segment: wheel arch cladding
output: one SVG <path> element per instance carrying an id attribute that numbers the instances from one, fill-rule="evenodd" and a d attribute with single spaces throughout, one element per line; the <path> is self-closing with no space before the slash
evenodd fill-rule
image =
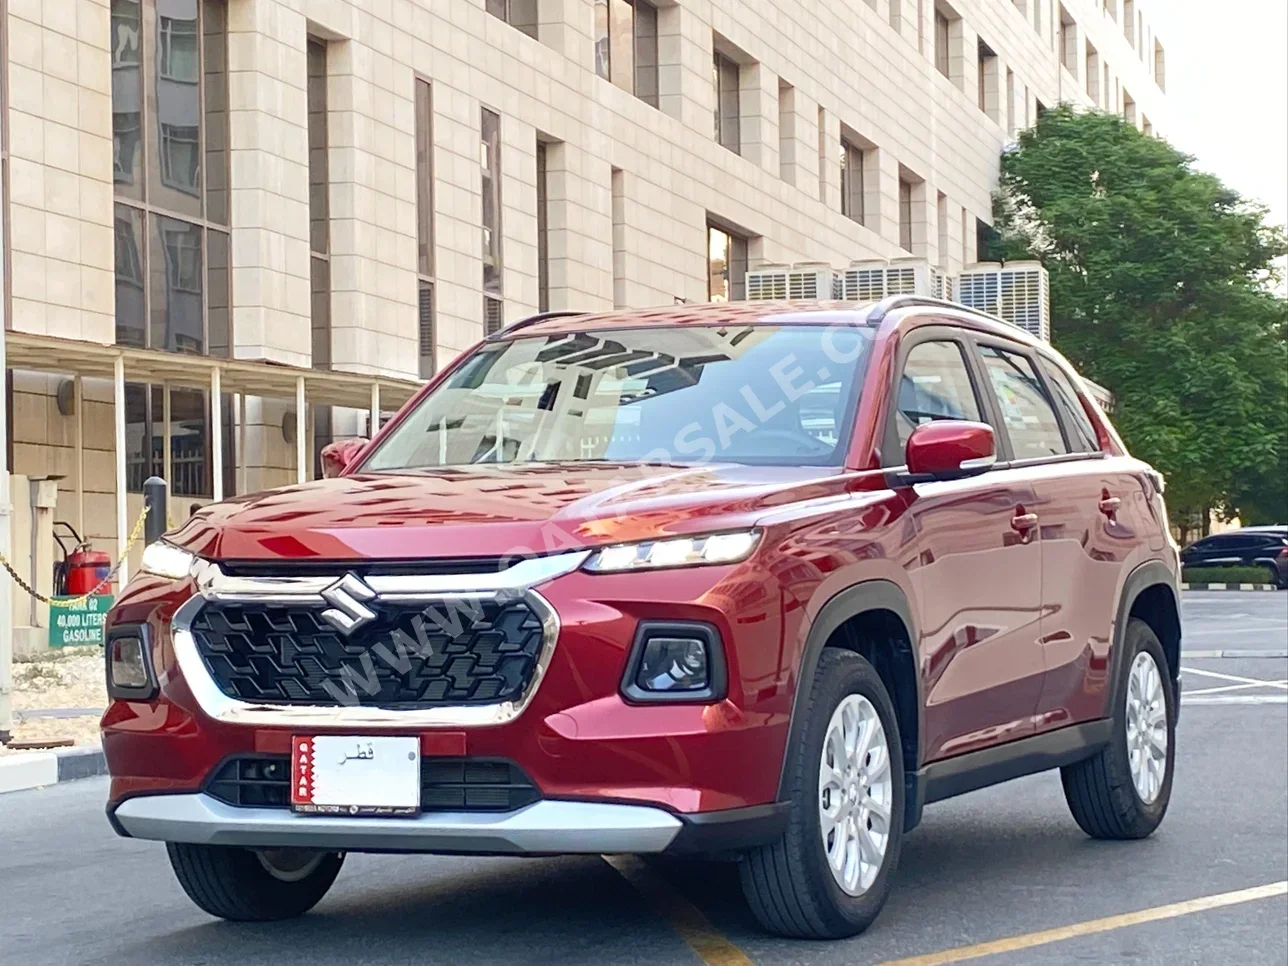
<path id="1" fill-rule="evenodd" d="M 1139 566 L 1128 576 L 1120 599 L 1114 631 L 1111 686 L 1106 700 L 1112 704 L 1121 676 L 1125 671 L 1125 639 L 1128 621 L 1132 618 L 1140 619 L 1148 625 L 1159 639 L 1168 665 L 1168 673 L 1172 681 L 1174 697 L 1179 697 L 1180 649 L 1182 630 L 1178 595 L 1173 574 L 1161 561 L 1149 561 Z M 1111 717 L 1114 709 L 1107 704 L 1106 715 Z"/>
<path id="2" fill-rule="evenodd" d="M 797 676 L 787 748 L 793 747 L 803 738 L 804 722 L 800 707 L 815 673 L 819 658 L 826 646 L 847 649 L 864 656 L 876 669 L 891 697 L 898 721 L 906 776 L 915 775 L 919 766 L 919 750 L 923 711 L 920 680 L 915 657 L 916 628 L 907 598 L 897 585 L 889 581 L 877 579 L 860 583 L 839 592 L 826 602 L 810 627 Z M 778 800 L 785 801 L 786 755 L 780 776 Z"/>

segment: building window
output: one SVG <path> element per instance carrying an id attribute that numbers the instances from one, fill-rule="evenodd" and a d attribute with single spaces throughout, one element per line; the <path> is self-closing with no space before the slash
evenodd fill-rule
<path id="1" fill-rule="evenodd" d="M 110 17 L 113 141 L 116 342 L 123 345 L 223 356 L 231 354 L 229 249 L 227 188 L 228 152 L 226 0 L 204 0 L 190 5 L 158 4 L 156 0 L 113 0 Z M 144 151 L 144 131 L 153 131 L 155 151 Z"/>
<path id="2" fill-rule="evenodd" d="M 511 25 L 536 40 L 538 34 L 538 0 L 486 0 L 487 12 Z"/>
<path id="3" fill-rule="evenodd" d="M 503 303 L 501 299 L 490 295 L 484 295 L 484 336 L 491 336 L 501 331 L 503 327 Z"/>
<path id="4" fill-rule="evenodd" d="M 999 64 L 997 54 L 980 38 L 977 47 L 977 98 L 978 108 L 994 121 L 1001 122 L 998 84 Z"/>
<path id="5" fill-rule="evenodd" d="M 1016 131 L 1017 112 L 1015 98 L 1016 94 L 1014 72 L 1008 68 L 1006 75 L 1007 135 L 1015 136 Z"/>
<path id="6" fill-rule="evenodd" d="M 1137 126 L 1137 111 L 1135 101 L 1124 87 L 1122 92 L 1124 120 L 1133 127 Z"/>
<path id="7" fill-rule="evenodd" d="M 1085 90 L 1087 95 L 1096 106 L 1100 106 L 1100 64 L 1096 48 L 1091 44 L 1087 42 L 1085 57 Z"/>
<path id="8" fill-rule="evenodd" d="M 745 237 L 717 225 L 708 223 L 708 274 L 709 282 L 708 297 L 711 302 L 741 301 L 745 299 L 745 280 L 748 264 L 748 242 Z"/>
<path id="9" fill-rule="evenodd" d="M 937 218 L 938 264 L 942 267 L 947 267 L 949 242 L 949 212 L 947 196 L 941 192 L 937 192 Z"/>
<path id="10" fill-rule="evenodd" d="M 1155 40 L 1154 45 L 1154 75 L 1155 81 L 1160 90 L 1165 91 L 1165 52 L 1162 44 Z"/>
<path id="11" fill-rule="evenodd" d="M 1154 131 L 1152 123 L 1149 121 L 1148 117 L 1142 114 L 1141 116 L 1142 120 L 1141 131 L 1147 136 L 1153 136 Z"/>
<path id="12" fill-rule="evenodd" d="M 499 115 L 484 107 L 481 111 L 480 140 L 480 159 L 482 182 L 482 226 L 483 292 L 499 301 L 503 294 L 502 230 L 501 145 L 501 120 Z M 500 320 L 499 305 L 496 318 Z"/>
<path id="13" fill-rule="evenodd" d="M 899 180 L 899 239 L 900 247 L 909 252 L 913 251 L 913 184 L 901 176 Z"/>
<path id="14" fill-rule="evenodd" d="M 824 108 L 819 107 L 817 113 L 818 180 L 818 194 L 820 202 L 827 203 L 828 168 L 829 162 L 827 147 L 827 116 Z"/>
<path id="15" fill-rule="evenodd" d="M 658 107 L 658 10 L 646 0 L 595 0 L 594 16 L 595 64 L 596 73 L 654 107 Z"/>
<path id="16" fill-rule="evenodd" d="M 736 153 L 740 153 L 740 115 L 739 66 L 729 58 L 717 52 L 713 57 L 713 82 L 715 90 L 714 130 L 716 142 Z"/>
<path id="17" fill-rule="evenodd" d="M 312 356 L 312 368 L 329 369 L 332 363 L 330 294 L 329 203 L 329 154 L 327 76 L 327 46 L 319 40 L 309 39 L 307 49 L 308 162 L 309 186 L 310 248 Z"/>
<path id="18" fill-rule="evenodd" d="M 432 89 L 429 82 L 417 77 L 415 82 L 416 195 L 417 205 L 418 335 L 419 376 L 427 380 L 436 372 L 435 355 L 434 274 L 435 270 L 434 251 L 432 103 Z"/>
<path id="19" fill-rule="evenodd" d="M 779 144 L 780 178 L 789 184 L 796 185 L 797 148 L 796 143 L 797 132 L 795 87 L 780 78 L 778 90 L 778 113 L 779 123 L 778 128 Z"/>
<path id="20" fill-rule="evenodd" d="M 1134 47 L 1136 44 L 1136 17 L 1134 0 L 1124 0 L 1123 11 L 1123 25 L 1124 35 L 1128 42 Z"/>
<path id="21" fill-rule="evenodd" d="M 858 223 L 865 224 L 864 175 L 866 152 L 847 139 L 842 139 L 840 156 L 841 174 L 841 210 L 845 216 Z"/>
<path id="22" fill-rule="evenodd" d="M 1072 74 L 1076 76 L 1078 68 L 1078 44 L 1076 23 L 1064 8 L 1060 5 L 1059 10 L 1058 45 L 1061 64 Z"/>
<path id="23" fill-rule="evenodd" d="M 538 140 L 536 147 L 537 191 L 537 230 L 538 312 L 546 312 L 550 310 L 549 246 L 548 193 L 548 146 L 546 142 Z"/>
<path id="24" fill-rule="evenodd" d="M 934 14 L 934 52 L 936 69 L 945 77 L 951 78 L 950 43 L 950 22 L 948 16 L 937 8 Z"/>

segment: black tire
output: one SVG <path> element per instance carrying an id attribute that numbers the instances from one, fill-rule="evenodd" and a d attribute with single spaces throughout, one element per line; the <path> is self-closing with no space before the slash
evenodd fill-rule
<path id="1" fill-rule="evenodd" d="M 873 665 L 856 653 L 828 647 L 823 651 L 805 704 L 797 710 L 805 716 L 804 736 L 798 747 L 786 749 L 787 794 L 792 807 L 787 828 L 778 842 L 749 851 L 739 865 L 744 892 L 753 913 L 767 931 L 789 938 L 821 939 L 844 938 L 862 932 L 872 923 L 886 902 L 901 849 L 904 819 L 904 767 L 897 718 L 887 691 Z M 830 871 L 822 840 L 818 810 L 818 773 L 827 727 L 835 709 L 850 693 L 865 696 L 877 710 L 890 752 L 892 791 L 890 831 L 882 866 L 869 889 L 857 897 L 843 892 Z"/>
<path id="2" fill-rule="evenodd" d="M 343 854 L 324 853 L 315 867 L 296 878 L 282 878 L 270 871 L 256 852 L 244 848 L 167 842 L 168 854 L 176 877 L 189 898 L 203 910 L 214 916 L 233 921 L 274 921 L 296 917 L 310 910 L 328 892 L 343 863 Z"/>
<path id="3" fill-rule="evenodd" d="M 1159 826 L 1167 810 L 1173 783 L 1175 751 L 1176 702 L 1178 697 L 1159 639 L 1146 622 L 1131 618 L 1124 636 L 1123 669 L 1113 701 L 1113 727 L 1111 742 L 1094 756 L 1060 769 L 1067 803 L 1076 822 L 1090 836 L 1097 839 L 1124 840 L 1146 838 Z M 1135 658 L 1143 650 L 1151 655 L 1163 679 L 1162 693 L 1166 704 L 1167 738 L 1166 769 L 1157 798 L 1148 804 L 1142 800 L 1132 780 L 1128 756 L 1126 703 L 1130 669 Z"/>

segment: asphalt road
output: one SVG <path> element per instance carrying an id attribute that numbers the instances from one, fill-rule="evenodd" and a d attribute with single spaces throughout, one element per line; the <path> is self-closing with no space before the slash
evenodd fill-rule
<path id="1" fill-rule="evenodd" d="M 189 903 L 171 876 L 162 845 L 115 838 L 101 814 L 107 783 L 98 779 L 0 796 L 0 963 L 47 964 L 346 964 L 701 963 L 702 959 L 682 936 L 696 909 L 710 926 L 708 962 L 831 966 L 882 963 L 1288 880 L 1288 705 L 1283 703 L 1288 659 L 1271 655 L 1288 651 L 1288 594 L 1208 594 L 1186 597 L 1185 688 L 1174 793 L 1168 818 L 1151 840 L 1104 844 L 1087 839 L 1069 817 L 1056 774 L 1039 775 L 934 806 L 905 845 L 897 886 L 882 917 L 864 937 L 840 943 L 801 943 L 766 937 L 742 906 L 733 866 L 655 861 L 642 868 L 658 893 L 646 897 L 614 868 L 598 858 L 522 860 L 350 855 L 335 887 L 312 914 L 290 923 L 239 926 L 210 919 Z M 1267 965 L 1288 963 L 1288 898 L 1280 895 L 979 958 L 987 966 L 1106 963 Z M 1208 656 L 1230 651 L 1259 650 L 1267 656 Z"/>

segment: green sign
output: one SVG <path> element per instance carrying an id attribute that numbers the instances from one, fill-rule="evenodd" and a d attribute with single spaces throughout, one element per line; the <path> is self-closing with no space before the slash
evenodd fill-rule
<path id="1" fill-rule="evenodd" d="M 71 607 L 50 607 L 49 646 L 54 647 L 100 645 L 104 644 L 104 626 L 107 613 L 114 601 L 113 595 L 97 595 Z"/>

